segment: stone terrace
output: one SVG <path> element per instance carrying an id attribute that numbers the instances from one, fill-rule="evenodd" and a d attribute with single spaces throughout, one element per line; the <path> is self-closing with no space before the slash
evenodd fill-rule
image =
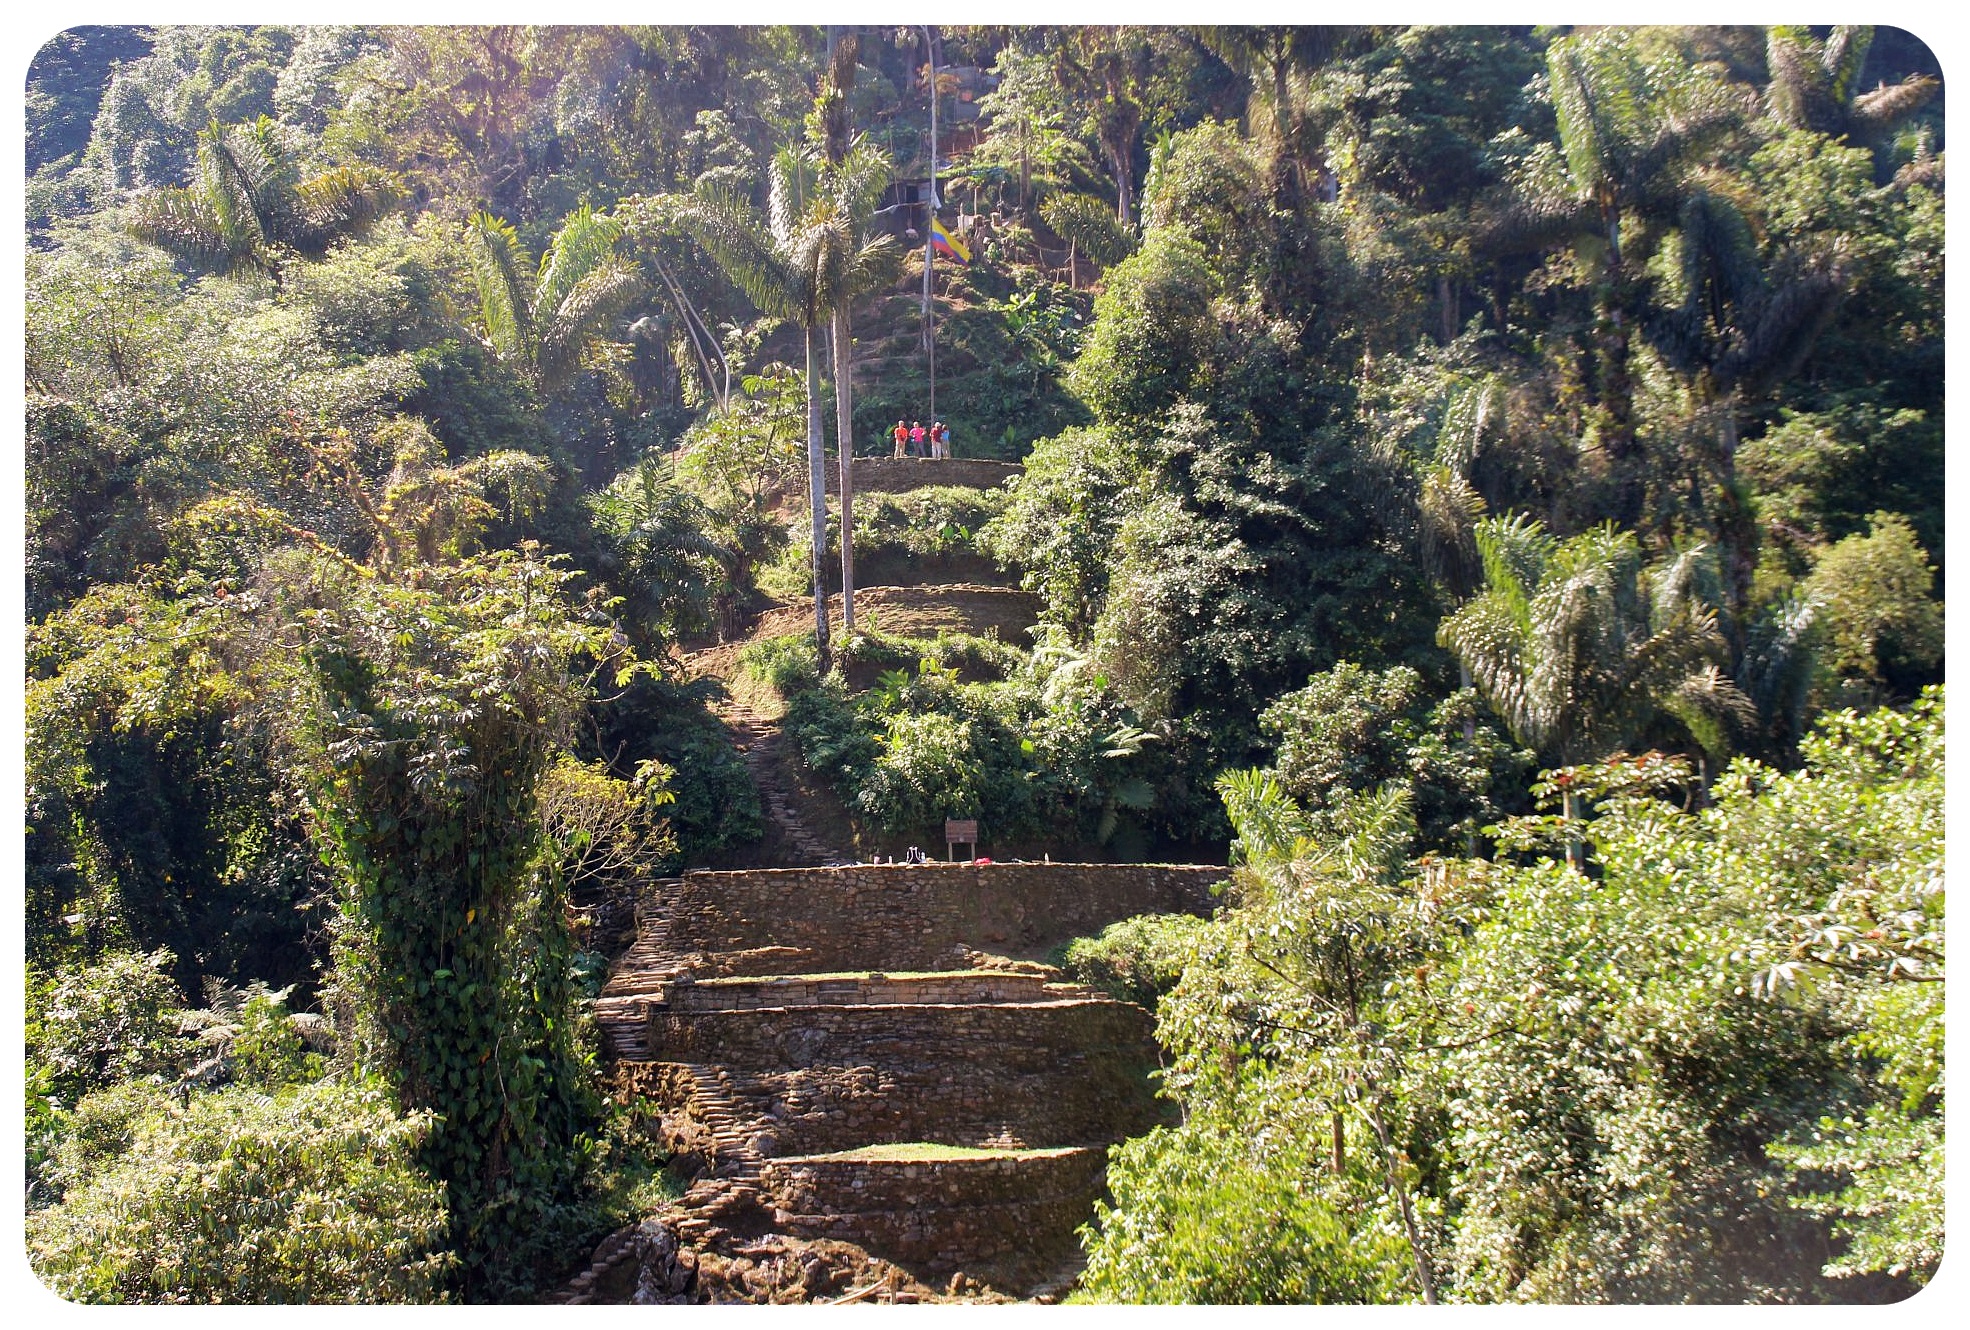
<path id="1" fill-rule="evenodd" d="M 621 1077 L 662 1101 L 673 1148 L 700 1160 L 708 1172 L 668 1217 L 685 1248 L 800 1239 L 850 1244 L 939 1288 L 966 1282 L 1018 1297 L 1053 1279 L 1075 1258 L 1074 1228 L 1088 1219 L 1101 1188 L 1106 1145 L 1152 1127 L 1164 1114 L 1147 1078 L 1158 1059 L 1149 1012 L 1060 980 L 1040 959 L 1063 942 L 1138 913 L 1209 913 L 1225 870 L 1204 865 L 927 864 L 690 873 L 652 886 L 640 908 L 638 936 L 605 989 L 596 1014 Z M 582 1288 L 628 1286 L 600 1260 Z"/>

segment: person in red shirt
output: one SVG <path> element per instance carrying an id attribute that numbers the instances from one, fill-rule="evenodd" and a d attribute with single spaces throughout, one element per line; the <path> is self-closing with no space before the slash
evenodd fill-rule
<path id="1" fill-rule="evenodd" d="M 920 421 L 914 422 L 909 433 L 912 455 L 920 457 L 925 456 L 926 431 Z"/>
<path id="2" fill-rule="evenodd" d="M 896 423 L 892 432 L 894 447 L 894 457 L 903 458 L 906 454 L 906 448 L 909 437 L 909 429 L 900 418 Z"/>

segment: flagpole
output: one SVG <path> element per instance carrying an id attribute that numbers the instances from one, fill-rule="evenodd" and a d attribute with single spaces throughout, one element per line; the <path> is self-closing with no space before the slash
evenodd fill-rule
<path id="1" fill-rule="evenodd" d="M 927 78 L 930 106 L 929 198 L 925 229 L 922 311 L 929 383 L 929 414 L 934 422 L 936 418 L 935 397 L 936 382 L 934 318 L 932 308 L 933 227 L 938 209 L 936 158 L 937 154 L 937 61 L 934 41 L 929 25 L 922 25 L 926 50 Z"/>

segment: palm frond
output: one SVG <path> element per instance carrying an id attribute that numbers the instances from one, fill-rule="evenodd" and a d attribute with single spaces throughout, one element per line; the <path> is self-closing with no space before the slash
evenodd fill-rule
<path id="1" fill-rule="evenodd" d="M 1664 699 L 1663 708 L 1679 718 L 1712 760 L 1723 762 L 1736 746 L 1732 736 L 1755 727 L 1758 718 L 1755 706 L 1713 663 L 1684 678 Z"/>
<path id="2" fill-rule="evenodd" d="M 183 189 L 165 189 L 141 195 L 134 201 L 126 229 L 137 239 L 152 243 L 193 265 L 223 271 L 232 269 L 242 258 L 233 248 L 234 237 L 228 235 L 204 195 Z"/>
<path id="3" fill-rule="evenodd" d="M 286 231 L 293 214 L 295 192 L 299 181 L 299 167 L 286 145 L 281 127 L 264 114 L 251 124 L 234 126 L 222 135 L 232 161 L 246 183 L 253 211 L 271 240 L 287 241 Z"/>
<path id="4" fill-rule="evenodd" d="M 581 363 L 586 348 L 612 320 L 618 317 L 643 289 L 642 277 L 626 259 L 612 257 L 585 275 L 552 312 L 543 311 L 539 350 L 539 371 L 543 385 L 551 388 L 565 381 Z"/>
<path id="5" fill-rule="evenodd" d="M 1431 467 L 1424 475 L 1419 501 L 1419 544 L 1423 562 L 1437 580 L 1454 593 L 1463 593 L 1475 585 L 1482 577 L 1482 565 L 1474 535 L 1475 525 L 1484 517 L 1485 502 L 1462 473 L 1444 464 Z"/>
<path id="6" fill-rule="evenodd" d="M 1049 197 L 1042 206 L 1042 216 L 1055 233 L 1075 244 L 1079 250 L 1104 267 L 1114 266 L 1136 249 L 1136 236 L 1118 220 L 1113 209 L 1100 199 L 1085 194 L 1058 193 Z"/>
<path id="7" fill-rule="evenodd" d="M 1823 101 L 1827 69 L 1813 54 L 1814 40 L 1809 29 L 1799 25 L 1771 25 L 1766 30 L 1766 61 L 1768 78 L 1766 102 L 1775 118 L 1792 128 L 1805 128 L 1812 125 L 1817 104 Z"/>
<path id="8" fill-rule="evenodd" d="M 1902 83 L 1878 88 L 1855 99 L 1852 108 L 1853 118 L 1864 131 L 1873 134 L 1880 134 L 1921 109 L 1940 91 L 1941 85 L 1936 79 L 1925 75 L 1912 75 Z"/>
<path id="9" fill-rule="evenodd" d="M 340 167 L 310 178 L 296 188 L 294 216 L 285 240 L 302 254 L 322 255 L 337 241 L 348 236 L 361 236 L 404 199 L 398 180 L 391 173 L 360 165 Z"/>
<path id="10" fill-rule="evenodd" d="M 200 136 L 199 161 L 203 192 L 221 233 L 227 237 L 228 252 L 236 257 L 263 252 L 269 237 L 256 210 L 254 178 L 240 159 L 222 128 L 214 120 Z"/>
<path id="11" fill-rule="evenodd" d="M 1737 386 L 1758 387 L 1794 373 L 1832 318 L 1846 290 L 1848 280 L 1842 257 L 1836 253 L 1803 260 L 1756 306 L 1740 338 L 1718 361 L 1714 369 L 1719 385 L 1727 391 Z"/>
<path id="12" fill-rule="evenodd" d="M 789 243 L 801 227 L 818 191 L 819 158 L 812 149 L 802 145 L 786 144 L 774 156 L 769 174 L 767 223 L 771 234 L 781 244 Z"/>
<path id="13" fill-rule="evenodd" d="M 879 206 L 893 176 L 893 164 L 887 152 L 859 136 L 844 158 L 827 169 L 825 183 L 827 193 L 834 207 L 859 224 L 864 223 Z"/>
<path id="14" fill-rule="evenodd" d="M 1750 623 L 1735 681 L 1755 709 L 1765 738 L 1781 748 L 1790 747 L 1804 731 L 1806 711 L 1816 673 L 1819 642 L 1819 605 L 1810 598 L 1790 598 L 1780 601 Z"/>
<path id="15" fill-rule="evenodd" d="M 1541 581 L 1558 544 L 1529 515 L 1519 514 L 1480 522 L 1473 531 L 1490 591 L 1502 596 L 1516 621 L 1527 622 L 1531 596 Z"/>
<path id="16" fill-rule="evenodd" d="M 542 257 L 539 275 L 530 299 L 537 322 L 545 325 L 587 275 L 604 265 L 614 254 L 622 233 L 621 223 L 585 203 L 567 215 Z"/>
<path id="17" fill-rule="evenodd" d="M 852 298 L 883 288 L 896 279 L 901 267 L 903 252 L 893 236 L 882 234 L 866 239 L 851 258 L 848 269 L 846 296 Z"/>
<path id="18" fill-rule="evenodd" d="M 513 226 L 482 211 L 474 215 L 465 227 L 465 245 L 481 301 L 482 317 L 487 338 L 501 355 L 529 362 L 534 341 L 534 326 L 527 275 L 527 257 Z"/>
<path id="19" fill-rule="evenodd" d="M 1608 128 L 1602 109 L 1598 104 L 1582 37 L 1561 37 L 1548 47 L 1548 77 L 1562 148 L 1574 179 L 1582 190 L 1591 192 L 1612 173 L 1606 155 Z"/>
<path id="20" fill-rule="evenodd" d="M 775 248 L 762 218 L 740 199 L 724 192 L 709 192 L 696 196 L 678 209 L 677 219 L 760 311 L 775 318 L 800 319 L 803 313 L 792 272 Z"/>
<path id="21" fill-rule="evenodd" d="M 859 247 L 847 220 L 834 214 L 810 218 L 783 248 L 787 271 L 794 281 L 794 292 L 802 309 L 801 320 L 804 326 L 816 327 L 829 318 L 846 291 L 851 263 Z"/>
<path id="22" fill-rule="evenodd" d="M 1873 27 L 1864 25 L 1834 25 L 1822 49 L 1821 63 L 1826 72 L 1826 81 L 1829 94 L 1836 102 L 1847 102 L 1853 98 L 1873 37 Z"/>

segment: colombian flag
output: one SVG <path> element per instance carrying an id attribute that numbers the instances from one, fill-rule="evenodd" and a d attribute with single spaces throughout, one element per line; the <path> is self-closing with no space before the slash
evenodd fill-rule
<path id="1" fill-rule="evenodd" d="M 930 237 L 929 243 L 934 250 L 956 258 L 962 263 L 968 264 L 971 256 L 968 248 L 958 239 L 950 234 L 939 219 L 933 216 L 931 220 Z"/>

